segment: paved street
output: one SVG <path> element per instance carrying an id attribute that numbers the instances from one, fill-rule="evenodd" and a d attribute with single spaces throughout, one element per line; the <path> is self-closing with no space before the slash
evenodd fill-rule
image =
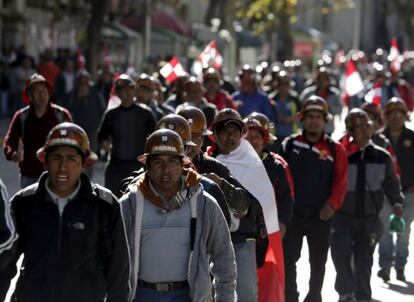
<path id="1" fill-rule="evenodd" d="M 372 285 L 374 302 L 414 302 L 414 252 L 410 257 L 408 266 L 406 269 L 407 283 L 395 281 L 385 284 L 376 277 L 376 273 L 378 269 L 377 262 L 375 258 L 375 265 L 373 269 L 373 276 L 371 281 Z M 17 168 L 15 164 L 5 160 L 4 155 L 0 155 L 0 176 L 6 184 L 11 195 L 15 193 L 19 188 Z M 335 271 L 331 260 L 329 257 L 323 292 L 323 298 L 325 302 L 337 301 L 337 295 L 334 289 Z M 302 258 L 298 264 L 298 281 L 302 300 L 306 294 L 307 288 L 307 283 L 309 276 L 309 270 L 306 244 L 302 252 Z M 103 176 L 103 165 L 101 162 L 96 168 L 95 179 L 97 182 L 102 184 Z M 2 141 L 8 126 L 9 120 L 0 120 L 0 140 Z M 410 251 L 414 251 L 414 239 L 412 235 Z M 394 278 L 394 271 L 391 277 Z"/>

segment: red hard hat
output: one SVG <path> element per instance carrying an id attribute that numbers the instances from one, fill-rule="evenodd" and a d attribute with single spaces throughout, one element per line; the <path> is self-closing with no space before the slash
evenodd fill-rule
<path id="1" fill-rule="evenodd" d="M 35 73 L 32 75 L 26 80 L 24 89 L 22 95 L 22 99 L 25 105 L 26 103 L 26 105 L 30 104 L 29 90 L 31 86 L 37 83 L 44 83 L 46 86 L 49 92 L 49 95 L 52 95 L 53 91 L 51 86 L 44 76 L 41 75 L 37 73 Z"/>
<path id="2" fill-rule="evenodd" d="M 263 137 L 266 142 L 271 141 L 275 141 L 277 138 L 269 131 L 274 128 L 274 124 L 270 122 L 266 115 L 256 112 L 254 112 L 250 114 L 243 120 L 249 129 L 254 128 L 258 129 L 263 133 Z"/>

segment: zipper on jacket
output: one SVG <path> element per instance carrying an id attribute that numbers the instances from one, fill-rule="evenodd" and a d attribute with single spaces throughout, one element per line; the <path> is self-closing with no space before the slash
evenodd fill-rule
<path id="1" fill-rule="evenodd" d="M 54 203 L 57 214 L 59 219 L 58 224 L 58 232 L 57 249 L 57 260 L 60 261 L 61 259 L 61 254 L 62 246 L 61 248 L 62 242 L 62 224 L 63 210 L 61 216 L 59 212 L 58 205 L 55 203 Z"/>
<path id="2" fill-rule="evenodd" d="M 62 218 L 59 212 L 58 205 L 53 200 L 54 207 L 59 219 L 58 224 L 59 224 L 58 229 L 57 248 L 57 254 L 56 265 L 58 266 L 60 265 L 61 255 L 61 240 L 62 234 L 61 236 L 62 230 Z M 51 290 L 51 296 L 52 300 L 50 301 L 56 301 L 57 291 L 57 284 L 55 284 Z M 58 278 L 58 273 L 59 269 L 56 269 L 56 272 L 54 272 L 56 276 L 56 280 L 60 280 Z M 62 211 L 62 215 L 63 217 L 63 213 Z"/>

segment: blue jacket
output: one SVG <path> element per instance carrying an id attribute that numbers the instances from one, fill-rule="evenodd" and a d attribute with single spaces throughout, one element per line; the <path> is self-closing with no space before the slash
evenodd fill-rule
<path id="1" fill-rule="evenodd" d="M 257 90 L 257 91 L 250 95 L 243 94 L 242 92 L 238 91 L 232 94 L 232 98 L 236 101 L 241 101 L 242 103 L 238 110 L 240 114 L 244 117 L 248 115 L 253 112 L 257 112 L 265 114 L 271 122 L 276 123 L 276 111 L 274 107 L 271 103 L 266 94 L 262 92 Z"/>

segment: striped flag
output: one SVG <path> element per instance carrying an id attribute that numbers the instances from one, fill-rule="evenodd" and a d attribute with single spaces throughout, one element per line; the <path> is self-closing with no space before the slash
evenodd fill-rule
<path id="1" fill-rule="evenodd" d="M 213 40 L 209 42 L 209 43 L 203 50 L 200 54 L 195 62 L 193 63 L 192 70 L 197 76 L 201 75 L 203 71 L 203 68 L 208 67 L 212 67 L 216 69 L 220 69 L 222 66 L 223 62 L 223 58 L 217 48 L 217 45 L 215 40 Z"/>
<path id="2" fill-rule="evenodd" d="M 391 41 L 391 45 L 389 54 L 388 59 L 390 62 L 390 71 L 394 73 L 398 73 L 401 69 L 402 56 L 400 54 L 397 38 L 393 37 Z"/>
<path id="3" fill-rule="evenodd" d="M 160 69 L 160 73 L 166 80 L 170 85 L 175 79 L 176 79 L 181 76 L 186 74 L 186 73 L 182 65 L 179 61 L 177 57 L 174 57 Z"/>
<path id="4" fill-rule="evenodd" d="M 381 82 L 379 82 L 377 81 L 374 85 L 367 93 L 364 98 L 367 103 L 371 103 L 375 105 L 381 106 L 382 94 L 381 86 L 382 86 Z"/>
<path id="5" fill-rule="evenodd" d="M 349 98 L 356 95 L 362 91 L 363 91 L 364 87 L 364 85 L 355 63 L 352 59 L 349 59 L 346 65 L 345 80 L 345 93 L 343 99 L 345 104 L 348 105 L 349 101 Z"/>

